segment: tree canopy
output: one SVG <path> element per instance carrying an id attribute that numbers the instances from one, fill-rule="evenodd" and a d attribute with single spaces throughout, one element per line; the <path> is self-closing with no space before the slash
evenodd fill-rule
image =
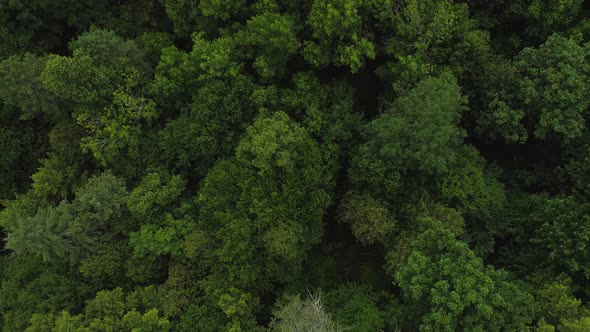
<path id="1" fill-rule="evenodd" d="M 0 0 L 0 330 L 9 332 L 88 331 L 385 331 L 590 331 L 590 4 L 582 0 L 514 0 L 459 1 L 443 0 Z"/>

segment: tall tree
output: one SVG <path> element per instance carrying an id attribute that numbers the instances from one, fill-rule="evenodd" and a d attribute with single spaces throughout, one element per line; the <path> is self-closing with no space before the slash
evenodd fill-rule
<path id="1" fill-rule="evenodd" d="M 421 331 L 452 331 L 460 329 L 473 330 L 500 330 L 504 328 L 519 330 L 530 326 L 534 309 L 532 305 L 533 298 L 522 286 L 511 281 L 505 273 L 483 265 L 482 261 L 472 252 L 466 244 L 456 239 L 453 234 L 438 221 L 425 219 L 420 220 L 426 228 L 412 243 L 411 252 L 406 263 L 394 275 L 402 291 L 402 296 L 415 313 L 421 312 L 419 322 L 408 322 L 411 326 L 416 323 Z"/>
<path id="2" fill-rule="evenodd" d="M 285 113 L 278 112 L 271 116 L 258 118 L 247 130 L 236 150 L 235 158 L 220 161 L 212 168 L 203 182 L 198 197 L 200 209 L 198 228 L 207 234 L 211 247 L 206 249 L 204 254 L 208 261 L 211 271 L 209 282 L 213 289 L 224 289 L 229 285 L 252 293 L 257 296 L 269 291 L 273 286 L 291 282 L 300 274 L 302 261 L 306 252 L 321 239 L 323 227 L 322 220 L 325 209 L 332 199 L 328 191 L 331 186 L 333 176 L 326 168 L 320 147 L 305 130 L 291 120 Z"/>
<path id="3" fill-rule="evenodd" d="M 90 179 L 88 183 L 76 193 L 76 199 L 71 202 L 64 200 L 57 206 L 51 206 L 39 209 L 35 215 L 30 217 L 23 217 L 13 221 L 8 230 L 6 247 L 12 250 L 18 255 L 32 254 L 40 256 L 45 260 L 50 261 L 64 260 L 73 262 L 77 262 L 96 247 L 100 242 L 104 242 L 117 233 L 125 229 L 126 225 L 119 219 L 122 215 L 124 201 L 127 194 L 123 182 L 108 172 L 104 172 L 100 176 Z"/>

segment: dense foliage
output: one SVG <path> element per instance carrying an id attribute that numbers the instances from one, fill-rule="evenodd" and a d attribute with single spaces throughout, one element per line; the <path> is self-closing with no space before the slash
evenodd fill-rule
<path id="1" fill-rule="evenodd" d="M 0 331 L 100 331 L 590 331 L 590 2 L 581 0 L 248 0 L 0 0 Z"/>

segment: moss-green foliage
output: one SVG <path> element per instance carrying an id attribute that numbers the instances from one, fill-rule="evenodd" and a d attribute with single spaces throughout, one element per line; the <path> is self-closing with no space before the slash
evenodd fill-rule
<path id="1" fill-rule="evenodd" d="M 327 312 L 332 314 L 335 321 L 348 329 L 358 331 L 376 331 L 384 329 L 384 312 L 381 312 L 377 305 L 378 298 L 376 293 L 369 287 L 362 285 L 350 284 L 346 284 L 337 289 L 327 293 L 324 298 L 325 303 L 327 307 Z"/>
<path id="2" fill-rule="evenodd" d="M 387 111 L 369 123 L 365 130 L 367 142 L 361 145 L 352 160 L 351 171 L 351 180 L 360 187 L 368 188 L 376 194 L 392 200 L 402 191 L 411 191 L 411 183 L 419 183 L 449 171 L 457 156 L 456 149 L 460 145 L 464 132 L 457 125 L 464 107 L 464 100 L 457 85 L 452 76 L 445 75 L 440 78 L 430 78 L 422 82 L 405 96 L 397 99 Z"/>
<path id="3" fill-rule="evenodd" d="M 477 1 L 419 0 L 0 0 L 0 331 L 343 331 L 590 331 L 590 129 L 590 7 L 583 0 L 499 0 Z"/>
<path id="4" fill-rule="evenodd" d="M 242 288 L 265 291 L 272 281 L 285 281 L 296 277 L 305 252 L 320 241 L 322 233 L 322 217 L 325 209 L 330 202 L 329 190 L 333 177 L 325 167 L 319 146 L 304 129 L 288 118 L 285 113 L 279 112 L 270 117 L 261 117 L 249 128 L 236 149 L 235 157 L 218 163 L 211 169 L 202 184 L 197 200 L 200 207 L 199 226 L 212 240 L 214 263 L 211 267 L 218 282 L 229 283 Z"/>
<path id="5" fill-rule="evenodd" d="M 104 173 L 100 176 L 90 179 L 86 186 L 76 192 L 76 198 L 73 202 L 62 201 L 59 205 L 40 208 L 34 216 L 20 218 L 8 227 L 9 233 L 6 243 L 6 247 L 12 250 L 17 255 L 31 254 L 41 256 L 44 261 L 55 261 L 64 260 L 79 261 L 83 255 L 95 250 L 100 243 L 108 240 L 126 229 L 124 219 L 121 219 L 123 203 L 127 194 L 121 180 L 109 173 Z"/>
<path id="6" fill-rule="evenodd" d="M 417 324 L 422 331 L 484 330 L 500 330 L 504 328 L 519 330 L 525 329 L 531 322 L 532 306 L 532 296 L 523 291 L 518 284 L 510 282 L 506 274 L 483 265 L 481 260 L 470 250 L 466 244 L 456 239 L 450 231 L 444 228 L 440 222 L 427 219 L 421 221 L 426 229 L 412 242 L 411 252 L 405 264 L 395 273 L 395 279 L 402 291 L 403 298 L 407 299 L 407 305 L 423 312 L 422 320 Z M 409 327 L 418 322 L 407 322 Z"/>
<path id="7" fill-rule="evenodd" d="M 319 67 L 333 63 L 339 66 L 346 66 L 353 72 L 358 72 L 364 65 L 366 61 L 375 58 L 375 45 L 367 38 L 369 33 L 363 32 L 362 1 L 354 0 L 340 0 L 334 1 L 314 0 L 307 21 L 313 32 L 313 40 L 304 42 L 303 55 L 310 64 Z"/>
<path id="8" fill-rule="evenodd" d="M 566 140 L 570 140 L 581 135 L 585 129 L 585 113 L 589 106 L 588 85 L 590 81 L 590 67 L 587 62 L 590 55 L 590 49 L 588 45 L 582 43 L 579 35 L 567 38 L 557 34 L 552 34 L 545 43 L 537 48 L 524 48 L 514 60 L 514 66 L 520 75 L 516 90 L 506 90 L 502 92 L 500 97 L 493 100 L 490 104 L 490 111 L 487 117 L 492 117 L 493 124 L 491 130 L 498 130 L 509 141 L 525 142 L 530 134 L 542 139 L 554 133 Z"/>

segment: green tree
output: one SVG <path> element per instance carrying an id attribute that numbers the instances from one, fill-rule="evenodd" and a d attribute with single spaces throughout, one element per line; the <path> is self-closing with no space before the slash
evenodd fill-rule
<path id="1" fill-rule="evenodd" d="M 60 315 L 56 316 L 52 323 L 53 327 L 49 327 L 51 331 L 63 331 L 67 330 L 82 331 L 115 331 L 119 330 L 155 332 L 158 331 L 169 331 L 171 326 L 170 322 L 165 318 L 159 317 L 159 310 L 155 308 L 148 310 L 143 314 L 133 309 L 130 309 L 124 298 L 124 293 L 120 287 L 109 291 L 106 290 L 96 293 L 96 297 L 88 302 L 85 307 L 84 314 L 73 316 L 67 311 L 62 311 Z M 42 326 L 47 322 L 34 318 L 26 331 L 46 331 L 48 326 Z"/>
<path id="2" fill-rule="evenodd" d="M 404 181 L 424 182 L 426 178 L 440 176 L 449 171 L 457 157 L 457 149 L 461 144 L 464 132 L 458 125 L 461 114 L 465 109 L 465 101 L 453 77 L 448 74 L 438 78 L 430 78 L 423 81 L 406 95 L 396 100 L 387 111 L 371 122 L 366 128 L 365 135 L 368 141 L 360 146 L 357 153 L 353 156 L 350 177 L 357 186 L 369 188 L 376 194 L 393 200 L 402 188 Z"/>
<path id="3" fill-rule="evenodd" d="M 155 103 L 144 94 L 144 87 L 149 71 L 142 51 L 135 42 L 123 39 L 110 30 L 95 30 L 81 36 L 69 44 L 73 53 L 73 57 L 51 55 L 40 78 L 48 90 L 56 94 L 72 108 L 72 115 L 76 122 L 86 129 L 86 134 L 81 141 L 81 147 L 86 151 L 90 151 L 102 165 L 124 166 L 123 155 L 130 155 L 136 160 L 140 159 L 139 149 L 143 127 L 148 125 L 157 115 Z"/>
<path id="4" fill-rule="evenodd" d="M 0 199 L 12 199 L 16 193 L 24 191 L 24 187 L 28 184 L 27 178 L 32 170 L 33 167 L 37 165 L 38 161 L 33 159 L 37 157 L 37 151 L 32 150 L 36 142 L 34 132 L 31 127 L 27 127 L 5 126 L 7 127 L 0 127 Z"/>
<path id="5" fill-rule="evenodd" d="M 555 277 L 555 280 L 546 282 L 541 288 L 537 290 L 535 297 L 539 305 L 539 312 L 543 320 L 552 325 L 557 326 L 560 321 L 567 320 L 571 321 L 580 317 L 581 310 L 580 309 L 581 301 L 573 296 L 573 292 L 571 286 L 571 280 L 562 274 Z"/>
<path id="6" fill-rule="evenodd" d="M 58 112 L 58 107 L 56 103 L 56 98 L 43 84 L 40 77 L 45 67 L 48 57 L 38 57 L 28 53 L 23 56 L 14 56 L 0 62 L 0 98 L 6 107 L 16 107 L 20 113 L 19 118 L 24 119 L 30 119 L 45 113 L 52 116 Z"/>
<path id="7" fill-rule="evenodd" d="M 346 284 L 335 290 L 326 293 L 324 300 L 328 313 L 332 315 L 334 321 L 350 330 L 359 331 L 378 331 L 383 330 L 385 325 L 383 315 L 377 305 L 377 294 L 373 291 L 368 286 L 352 284 Z"/>
<path id="8" fill-rule="evenodd" d="M 104 172 L 100 176 L 90 179 L 88 183 L 76 193 L 76 199 L 71 202 L 63 201 L 57 206 L 51 206 L 39 209 L 33 216 L 28 217 L 24 216 L 14 222 L 8 229 L 6 247 L 12 250 L 18 255 L 32 254 L 41 256 L 44 260 L 51 261 L 66 260 L 76 262 L 95 249 L 97 244 L 107 239 L 115 233 L 125 229 L 125 225 L 116 223 L 121 220 L 123 204 L 127 194 L 123 182 L 108 172 Z"/>
<path id="9" fill-rule="evenodd" d="M 314 72 L 298 72 L 292 78 L 293 88 L 285 89 L 279 91 L 280 100 L 275 103 L 282 106 L 293 118 L 302 119 L 302 123 L 313 136 L 326 145 L 336 144 L 343 146 L 349 145 L 354 133 L 360 127 L 362 115 L 355 108 L 355 90 L 347 83 L 342 80 L 329 85 L 323 84 Z M 332 148 L 324 145 L 326 152 Z"/>
<path id="10" fill-rule="evenodd" d="M 375 199 L 368 194 L 359 194 L 352 192 L 348 192 L 340 204 L 341 210 L 339 221 L 350 224 L 352 233 L 359 242 L 367 245 L 379 243 L 387 243 L 395 234 L 397 221 L 392 215 L 391 209 L 388 204 L 379 199 Z"/>
<path id="11" fill-rule="evenodd" d="M 159 145 L 162 152 L 161 158 L 165 162 L 169 163 L 182 170 L 191 169 L 200 177 L 204 176 L 208 170 L 219 157 L 231 155 L 239 140 L 240 136 L 252 117 L 254 109 L 244 96 L 252 93 L 252 84 L 249 78 L 241 75 L 230 80 L 210 78 L 206 86 L 199 88 L 190 105 L 180 116 L 168 122 L 164 130 L 159 132 Z"/>
<path id="12" fill-rule="evenodd" d="M 212 262 L 214 274 L 237 286 L 260 290 L 266 289 L 272 281 L 286 281 L 296 276 L 304 253 L 321 239 L 323 213 L 330 201 L 330 195 L 325 191 L 332 183 L 331 176 L 324 167 L 320 147 L 309 136 L 305 130 L 290 120 L 286 114 L 279 112 L 271 117 L 259 118 L 246 132 L 236 150 L 235 159 L 221 161 L 212 169 L 202 183 L 198 198 L 200 209 L 199 222 L 205 231 L 213 237 L 216 248 L 211 252 L 214 258 Z"/>
<path id="13" fill-rule="evenodd" d="M 429 75 L 434 73 L 439 65 L 446 65 L 455 47 L 454 44 L 463 39 L 466 34 L 474 29 L 474 23 L 469 17 L 467 4 L 449 1 L 417 0 L 406 0 L 393 3 L 389 1 L 383 1 L 384 5 L 378 7 L 378 13 L 381 13 L 383 24 L 382 29 L 385 36 L 382 42 L 384 46 L 383 51 L 388 57 L 387 63 L 378 69 L 378 74 L 392 83 L 394 94 L 403 94 Z"/>
<path id="14" fill-rule="evenodd" d="M 572 320 L 564 321 L 559 327 L 559 331 L 570 332 L 579 332 L 587 330 L 590 326 L 590 317 L 584 317 L 576 320 Z"/>
<path id="15" fill-rule="evenodd" d="M 102 289 L 125 285 L 127 281 L 125 277 L 125 262 L 128 258 L 130 251 L 125 242 L 121 241 L 116 243 L 102 243 L 98 245 L 95 251 L 80 261 L 79 270 L 86 281 L 96 289 Z"/>
<path id="16" fill-rule="evenodd" d="M 152 255 L 158 256 L 171 254 L 177 256 L 181 256 L 184 245 L 184 238 L 194 225 L 192 206 L 186 202 L 182 202 L 181 195 L 185 189 L 185 181 L 179 175 L 171 175 L 164 172 L 155 172 L 147 174 L 136 188 L 128 195 L 127 206 L 139 226 L 139 230 L 130 234 L 129 243 L 133 249 L 136 256 L 141 257 Z"/>
<path id="17" fill-rule="evenodd" d="M 520 91 L 522 100 L 526 108 L 537 111 L 538 123 L 535 130 L 535 135 L 542 138 L 552 131 L 561 135 L 565 138 L 572 138 L 580 135 L 585 125 L 583 115 L 590 105 L 590 98 L 587 92 L 590 81 L 590 66 L 587 61 L 590 56 L 590 47 L 579 42 L 572 38 L 568 39 L 557 35 L 552 35 L 537 49 L 527 48 L 522 51 L 516 59 L 515 65 L 523 74 L 524 78 L 521 84 Z"/>
<path id="18" fill-rule="evenodd" d="M 402 296 L 413 309 L 423 313 L 419 326 L 420 331 L 432 331 L 436 330 L 453 331 L 458 329 L 477 330 L 525 329 L 531 324 L 533 309 L 531 305 L 533 298 L 519 284 L 511 282 L 505 273 L 483 265 L 482 261 L 469 248 L 466 244 L 456 239 L 452 233 L 437 221 L 426 219 L 421 221 L 427 228 L 413 241 L 411 253 L 406 263 L 395 274 L 395 279 L 402 291 Z"/>
<path id="19" fill-rule="evenodd" d="M 68 264 L 51 264 L 42 261 L 40 257 L 30 255 L 25 257 L 15 259 L 14 257 L 4 256 L 0 258 L 1 273 L 0 292 L 0 310 L 2 314 L 1 326 L 3 331 L 24 331 L 34 314 L 46 315 L 51 312 L 58 312 L 62 310 L 75 310 L 82 305 L 85 297 L 89 295 L 89 288 L 78 276 L 72 277 L 69 273 Z M 45 317 L 41 322 L 47 321 Z"/>
<path id="20" fill-rule="evenodd" d="M 562 0 L 554 1 L 532 0 L 526 10 L 526 14 L 533 23 L 529 28 L 529 33 L 535 35 L 544 36 L 551 32 L 569 24 L 580 14 L 583 3 L 583 0 Z"/>
<path id="21" fill-rule="evenodd" d="M 588 63 L 589 52 L 590 48 L 580 42 L 579 38 L 568 38 L 555 34 L 548 38 L 546 42 L 537 48 L 524 48 L 515 59 L 514 64 L 520 75 L 520 81 L 516 89 L 503 91 L 500 96 L 490 103 L 490 111 L 484 121 L 488 121 L 496 127 L 491 130 L 499 130 L 507 141 L 525 142 L 530 134 L 542 139 L 555 134 L 567 141 L 580 136 L 585 129 L 585 113 L 589 106 L 588 85 L 590 81 L 590 67 Z"/>
<path id="22" fill-rule="evenodd" d="M 313 40 L 304 42 L 303 54 L 307 62 L 317 67 L 321 67 L 332 63 L 338 66 L 346 66 L 354 73 L 360 71 L 367 60 L 376 58 L 375 47 L 363 30 L 362 1 L 354 0 L 339 0 L 335 1 L 319 0 L 314 0 L 307 21 L 313 32 Z"/>
<path id="23" fill-rule="evenodd" d="M 225 317 L 222 311 L 213 309 L 210 307 L 202 305 L 196 305 L 192 304 L 180 318 L 179 322 L 175 327 L 178 331 L 185 332 L 195 331 L 212 332 L 216 332 L 220 330 L 223 325 Z"/>
<path id="24" fill-rule="evenodd" d="M 285 113 L 278 112 L 271 116 L 258 118 L 246 131 L 237 148 L 235 158 L 220 161 L 211 169 L 201 185 L 197 200 L 200 210 L 195 236 L 189 236 L 186 240 L 208 239 L 209 247 L 204 248 L 210 271 L 206 288 L 212 303 L 219 307 L 224 293 L 234 299 L 244 296 L 254 299 L 278 285 L 291 282 L 300 274 L 302 261 L 307 251 L 322 238 L 322 216 L 332 197 L 327 192 L 332 185 L 332 177 L 324 162 L 319 144 L 312 139 L 306 131 L 290 119 Z M 237 318 L 221 307 L 231 322 L 238 322 L 248 325 L 253 307 L 241 308 Z M 230 285 L 242 296 L 232 295 L 227 290 Z"/>
<path id="25" fill-rule="evenodd" d="M 176 201 L 185 188 L 185 184 L 181 176 L 175 175 L 170 175 L 165 173 L 153 172 L 147 174 L 142 180 L 137 187 L 131 191 L 127 199 L 127 207 L 134 217 L 148 220 L 166 211 L 167 207 L 172 203 Z"/>
<path id="26" fill-rule="evenodd" d="M 295 23 L 292 17 L 273 13 L 265 13 L 253 17 L 248 20 L 246 27 L 238 32 L 235 37 L 239 45 L 244 48 L 245 56 L 249 58 L 254 58 L 253 66 L 262 77 L 267 78 L 275 77 L 284 74 L 287 61 L 297 50 L 298 46 L 298 42 L 295 33 Z"/>
<path id="27" fill-rule="evenodd" d="M 537 197 L 540 200 L 539 209 L 527 216 L 534 224 L 537 229 L 531 241 L 541 246 L 548 255 L 546 260 L 550 263 L 563 268 L 573 273 L 580 271 L 586 275 L 590 275 L 590 267 L 588 264 L 588 253 L 585 248 L 589 245 L 588 241 L 590 229 L 590 206 L 584 203 L 580 203 L 571 197 L 559 198 L 551 198 Z"/>
<path id="28" fill-rule="evenodd" d="M 571 276 L 588 274 L 587 257 L 586 251 L 587 241 L 588 204 L 571 197 L 553 197 L 543 194 L 534 195 L 516 192 L 509 195 L 506 209 L 497 224 L 500 241 L 506 244 L 498 249 L 503 257 L 500 261 L 522 274 L 530 274 L 539 269 L 547 269 L 557 275 L 562 272 L 566 272 Z"/>

